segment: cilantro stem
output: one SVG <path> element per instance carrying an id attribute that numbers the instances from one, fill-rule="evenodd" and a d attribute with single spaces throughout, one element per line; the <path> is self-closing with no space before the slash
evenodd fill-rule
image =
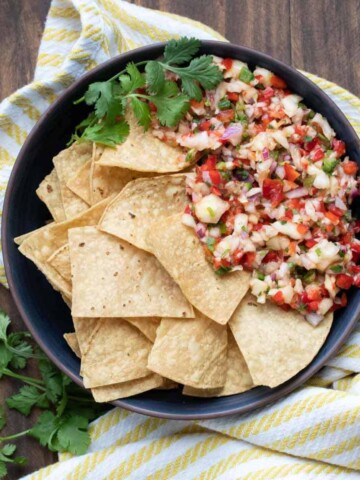
<path id="1" fill-rule="evenodd" d="M 109 79 L 104 82 L 110 82 L 116 80 L 118 77 L 126 72 L 126 68 L 122 70 Z M 76 105 L 81 103 L 85 100 L 85 96 L 82 96 L 82 97 L 74 101 L 73 104 Z M 134 64 L 137 66 L 137 67 L 148 63 L 148 60 L 144 61 L 142 61 Z"/>
<path id="2" fill-rule="evenodd" d="M 30 429 L 23 431 L 15 434 L 3 437 L 0 437 L 0 442 L 4 442 L 10 440 L 11 440 L 27 435 L 30 431 Z"/>
<path id="3" fill-rule="evenodd" d="M 6 368 L 4 369 L 3 369 L 1 373 L 5 375 L 24 382 L 41 390 L 46 391 L 46 390 L 43 385 L 44 385 L 43 381 L 30 377 L 18 374 Z"/>

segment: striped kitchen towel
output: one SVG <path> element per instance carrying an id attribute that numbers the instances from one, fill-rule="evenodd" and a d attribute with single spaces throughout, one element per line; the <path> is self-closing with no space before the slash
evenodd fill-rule
<path id="1" fill-rule="evenodd" d="M 26 477 L 27 480 L 43 480 L 178 479 L 185 480 L 282 479 L 360 479 L 360 324 L 336 358 L 305 386 L 273 404 L 248 414 L 198 422 L 182 422 L 151 418 L 116 408 L 94 422 L 90 428 L 92 441 L 87 454 L 77 457 L 67 454 L 60 455 L 59 462 Z M 195 21 L 167 13 L 150 10 L 119 0 L 53 0 L 51 5 L 39 54 L 34 81 L 3 101 L 0 106 L 0 196 L 2 202 L 8 178 L 16 156 L 27 135 L 40 116 L 65 88 L 85 72 L 114 55 L 150 43 L 184 35 L 207 39 L 225 40 L 218 33 Z M 310 74 L 304 73 L 331 97 L 346 114 L 356 131 L 360 134 L 360 100 L 339 86 Z M 3 268 L 1 264 L 1 282 L 6 283 Z"/>

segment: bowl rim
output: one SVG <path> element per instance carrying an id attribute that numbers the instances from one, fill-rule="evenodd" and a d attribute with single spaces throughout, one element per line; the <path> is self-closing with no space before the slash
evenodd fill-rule
<path id="1" fill-rule="evenodd" d="M 81 377 L 65 366 L 57 356 L 48 347 L 41 334 L 37 332 L 23 306 L 22 298 L 18 292 L 9 259 L 10 244 L 13 240 L 8 237 L 8 212 L 10 208 L 12 194 L 18 171 L 26 156 L 26 152 L 41 126 L 59 105 L 81 86 L 85 87 L 90 83 L 93 76 L 110 66 L 114 66 L 120 62 L 130 61 L 134 54 L 162 50 L 167 42 L 156 42 L 115 56 L 100 64 L 77 79 L 67 88 L 60 95 L 46 110 L 33 127 L 20 150 L 13 166 L 6 190 L 3 209 L 1 232 L 1 240 L 5 271 L 11 293 L 15 304 L 26 326 L 40 347 L 57 367 L 79 385 L 85 388 Z M 108 402 L 115 406 L 124 408 L 136 413 L 160 418 L 178 420 L 195 420 L 216 418 L 248 412 L 280 399 L 302 385 L 325 365 L 339 350 L 356 326 L 360 312 L 360 302 L 359 302 L 350 320 L 329 351 L 324 352 L 321 360 L 316 361 L 317 356 L 301 371 L 286 382 L 273 389 L 269 389 L 268 395 L 264 398 L 256 399 L 247 404 L 216 412 L 195 414 L 186 412 L 179 414 L 163 412 L 155 408 L 139 407 L 130 403 L 127 398 Z M 235 49 L 238 57 L 255 54 L 265 61 L 275 64 L 279 67 L 300 78 L 302 82 L 311 89 L 316 91 L 322 102 L 326 103 L 331 109 L 336 111 L 341 120 L 353 138 L 356 148 L 360 150 L 360 140 L 350 123 L 342 111 L 328 95 L 317 85 L 295 68 L 271 56 L 252 48 L 215 40 L 201 40 L 202 47 L 208 49 L 222 47 Z"/>

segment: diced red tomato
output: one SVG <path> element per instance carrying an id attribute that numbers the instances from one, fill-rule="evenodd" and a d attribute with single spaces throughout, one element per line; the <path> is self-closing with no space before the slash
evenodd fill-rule
<path id="1" fill-rule="evenodd" d="M 325 156 L 325 155 L 324 151 L 320 148 L 315 148 L 317 149 L 312 150 L 310 156 L 314 162 L 318 161 L 324 158 Z"/>
<path id="2" fill-rule="evenodd" d="M 360 273 L 360 266 L 356 265 L 352 266 L 350 270 L 352 271 L 350 272 L 356 275 Z"/>
<path id="3" fill-rule="evenodd" d="M 353 175 L 357 173 L 358 167 L 356 163 L 357 162 L 349 161 L 348 162 L 344 162 L 342 165 L 344 172 L 348 175 Z"/>
<path id="4" fill-rule="evenodd" d="M 360 276 L 358 276 L 354 278 L 353 281 L 354 286 L 358 287 L 359 289 L 360 285 Z"/>
<path id="5" fill-rule="evenodd" d="M 291 209 L 289 209 L 285 211 L 285 219 L 288 220 L 292 220 L 293 216 L 293 213 Z"/>
<path id="6" fill-rule="evenodd" d="M 287 88 L 287 84 L 285 83 L 283 79 L 282 79 L 276 75 L 272 75 L 270 79 L 270 82 L 272 86 L 276 88 L 285 89 Z"/>
<path id="7" fill-rule="evenodd" d="M 333 139 L 332 144 L 332 148 L 336 153 L 338 158 L 344 155 L 346 151 L 345 143 L 342 141 L 337 139 Z"/>
<path id="8" fill-rule="evenodd" d="M 213 185 L 218 186 L 221 182 L 222 178 L 218 170 L 210 170 L 209 173 L 210 178 L 211 182 Z"/>
<path id="9" fill-rule="evenodd" d="M 274 96 L 275 92 L 274 92 L 273 88 L 269 87 L 266 87 L 264 91 L 262 91 L 262 97 L 266 99 L 270 99 Z"/>
<path id="10" fill-rule="evenodd" d="M 215 170 L 216 168 L 216 163 L 217 157 L 214 155 L 209 155 L 204 163 L 200 166 L 200 170 L 203 171 L 208 171 Z"/>
<path id="11" fill-rule="evenodd" d="M 296 171 L 296 169 L 289 164 L 285 164 L 284 166 L 285 172 L 285 178 L 290 181 L 295 181 L 300 175 L 300 173 Z"/>
<path id="12" fill-rule="evenodd" d="M 298 125 L 296 125 L 295 128 L 295 133 L 301 136 L 304 136 L 306 132 L 306 126 Z"/>
<path id="13" fill-rule="evenodd" d="M 309 301 L 320 301 L 322 298 L 321 292 L 319 288 L 316 286 L 306 287 L 307 298 L 308 296 Z"/>
<path id="14" fill-rule="evenodd" d="M 330 220 L 330 222 L 334 225 L 338 225 L 338 224 L 340 220 L 338 216 L 331 212 L 325 212 L 325 217 Z"/>
<path id="15" fill-rule="evenodd" d="M 233 60 L 230 58 L 224 58 L 221 63 L 222 63 L 222 65 L 226 68 L 224 69 L 229 70 L 231 69 L 233 64 Z"/>
<path id="16" fill-rule="evenodd" d="M 262 190 L 263 196 L 267 199 L 271 200 L 273 208 L 279 205 L 284 198 L 283 188 L 283 184 L 281 180 L 276 179 L 272 179 L 266 178 L 263 183 Z"/>
<path id="17" fill-rule="evenodd" d="M 344 212 L 345 211 L 335 206 L 333 203 L 328 205 L 328 210 L 334 214 L 339 217 L 343 216 Z"/>
<path id="18" fill-rule="evenodd" d="M 219 190 L 220 189 L 214 186 L 212 186 L 211 189 L 211 193 L 212 193 L 218 196 L 221 196 L 221 191 Z"/>
<path id="19" fill-rule="evenodd" d="M 191 107 L 197 108 L 201 108 L 204 107 L 204 102 L 203 100 L 199 101 L 195 100 L 196 99 L 191 99 L 190 102 Z"/>
<path id="20" fill-rule="evenodd" d="M 232 109 L 226 109 L 228 110 L 223 110 L 219 112 L 216 116 L 216 118 L 220 121 L 224 123 L 228 123 L 230 122 L 234 119 L 235 115 L 235 111 Z"/>
<path id="21" fill-rule="evenodd" d="M 279 291 L 274 295 L 272 297 L 272 301 L 277 304 L 280 305 L 284 304 L 285 302 L 285 300 L 282 292 L 280 291 Z"/>
<path id="22" fill-rule="evenodd" d="M 307 240 L 305 243 L 305 244 L 307 248 L 311 248 L 317 244 L 318 243 L 314 240 L 310 239 L 311 240 Z"/>
<path id="23" fill-rule="evenodd" d="M 353 282 L 353 280 L 351 276 L 344 274 L 340 274 L 336 276 L 336 285 L 340 288 L 344 289 L 348 289 L 352 286 Z"/>
<path id="24" fill-rule="evenodd" d="M 280 260 L 280 258 L 279 253 L 276 251 L 269 251 L 264 258 L 263 257 L 262 263 L 267 264 L 265 263 L 276 262 Z"/>
<path id="25" fill-rule="evenodd" d="M 289 208 L 293 209 L 300 210 L 305 206 L 304 202 L 298 198 L 293 199 L 289 200 L 287 204 Z"/>
<path id="26" fill-rule="evenodd" d="M 150 102 L 149 103 L 149 107 L 151 112 L 157 112 L 157 107 L 154 103 Z"/>
<path id="27" fill-rule="evenodd" d="M 313 150 L 319 143 L 319 139 L 316 137 L 309 142 L 306 142 L 304 146 L 305 151 L 309 152 Z"/>
<path id="28" fill-rule="evenodd" d="M 272 120 L 269 115 L 269 114 L 265 113 L 267 114 L 265 114 L 261 117 L 262 125 L 266 127 L 267 127 Z"/>
<path id="29" fill-rule="evenodd" d="M 243 256 L 241 262 L 241 263 L 245 270 L 251 270 L 253 269 L 253 265 L 256 255 L 256 253 L 254 252 L 246 252 Z"/>
<path id="30" fill-rule="evenodd" d="M 318 310 L 320 301 L 310 301 L 307 305 L 307 310 L 311 312 L 316 312 Z"/>
<path id="31" fill-rule="evenodd" d="M 227 94 L 227 98 L 231 101 L 237 102 L 239 99 L 239 94 L 234 92 L 228 92 Z"/>
<path id="32" fill-rule="evenodd" d="M 308 232 L 309 228 L 307 225 L 302 224 L 298 224 L 297 226 L 297 230 L 301 235 L 305 235 Z"/>
<path id="33" fill-rule="evenodd" d="M 209 120 L 205 120 L 201 122 L 200 121 L 199 127 L 200 131 L 209 131 L 211 126 L 211 121 Z"/>
<path id="34" fill-rule="evenodd" d="M 360 253 L 360 244 L 355 242 L 351 244 L 351 250 L 355 252 Z"/>

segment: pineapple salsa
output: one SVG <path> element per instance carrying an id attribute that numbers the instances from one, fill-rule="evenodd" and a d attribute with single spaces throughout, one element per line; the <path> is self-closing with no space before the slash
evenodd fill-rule
<path id="1" fill-rule="evenodd" d="M 283 80 L 264 68 L 257 68 L 252 72 L 244 62 L 214 57 L 213 61 L 222 69 L 223 79 L 215 90 L 203 91 L 202 101 L 192 100 L 190 110 L 176 128 L 165 128 L 153 119 L 153 134 L 167 143 L 188 148 L 188 162 L 197 162 L 194 170 L 188 174 L 187 187 L 190 202 L 183 216 L 183 222 L 194 229 L 214 270 L 219 274 L 244 269 L 252 272 L 250 288 L 260 304 L 270 300 L 285 309 L 293 309 L 303 314 L 310 323 L 317 325 L 327 313 L 347 304 L 345 291 L 353 285 L 360 286 L 360 267 L 356 264 L 360 256 L 360 242 L 355 236 L 360 229 L 359 223 L 352 218 L 349 206 L 358 193 L 357 164 L 347 157 L 344 142 L 337 139 L 326 118 L 307 107 L 299 96 L 291 92 Z"/>

